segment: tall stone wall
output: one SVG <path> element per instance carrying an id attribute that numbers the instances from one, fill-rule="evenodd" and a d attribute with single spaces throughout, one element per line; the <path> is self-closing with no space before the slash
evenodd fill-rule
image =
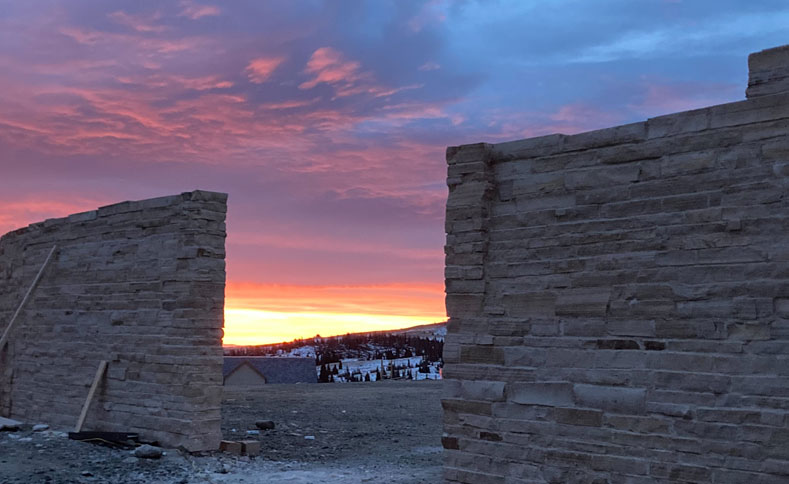
<path id="1" fill-rule="evenodd" d="M 125 202 L 59 219 L 51 219 L 7 234 L 0 239 L 0 334 L 4 330 L 53 245 L 59 246 L 28 303 L 12 329 L 9 345 L 0 352 L 0 414 L 34 423 L 43 421 L 70 431 L 75 425 L 101 359 L 109 362 L 107 373 L 101 381 L 83 430 L 138 431 L 142 437 L 171 446 L 182 445 L 191 450 L 217 449 L 220 438 L 220 411 L 223 355 L 222 350 L 225 271 L 224 257 L 226 194 L 198 191 L 136 202 Z"/>
<path id="2" fill-rule="evenodd" d="M 749 100 L 655 118 L 644 122 L 570 136 L 556 135 L 499 144 L 479 144 L 449 148 L 446 265 L 447 308 L 450 319 L 445 351 L 445 479 L 452 483 L 652 483 L 656 482 L 789 483 L 789 83 L 789 49 L 781 48 L 752 55 Z"/>

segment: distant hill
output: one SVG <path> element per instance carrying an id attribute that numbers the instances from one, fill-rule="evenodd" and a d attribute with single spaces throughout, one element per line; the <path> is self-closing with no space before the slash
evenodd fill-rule
<path id="1" fill-rule="evenodd" d="M 230 356 L 308 357 L 314 357 L 318 366 L 346 361 L 395 360 L 405 358 L 415 358 L 426 362 L 439 368 L 442 366 L 443 343 L 446 332 L 446 323 L 435 323 L 388 331 L 364 332 L 328 337 L 316 337 L 305 339 L 297 339 L 290 342 L 252 346 L 225 347 L 225 355 Z"/>
<path id="2" fill-rule="evenodd" d="M 411 336 L 430 337 L 436 338 L 442 340 L 445 338 L 447 329 L 447 323 L 444 322 L 430 324 L 420 325 L 397 330 L 389 331 L 389 333 L 396 334 L 407 334 Z"/>

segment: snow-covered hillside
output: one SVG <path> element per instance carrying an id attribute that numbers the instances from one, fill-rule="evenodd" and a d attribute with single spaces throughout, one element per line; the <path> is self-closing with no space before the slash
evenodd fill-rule
<path id="1" fill-rule="evenodd" d="M 390 360 L 382 359 L 370 360 L 344 359 L 339 362 L 321 365 L 316 368 L 320 380 L 322 372 L 326 372 L 329 382 L 377 381 L 383 379 L 432 380 L 441 379 L 441 362 L 428 362 L 421 356 L 401 358 Z"/>

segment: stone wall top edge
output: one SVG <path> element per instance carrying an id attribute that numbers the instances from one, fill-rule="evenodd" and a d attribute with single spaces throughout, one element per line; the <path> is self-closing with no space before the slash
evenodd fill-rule
<path id="1" fill-rule="evenodd" d="M 175 195 L 171 195 L 132 201 L 125 201 L 103 206 L 93 210 L 71 214 L 65 216 L 32 223 L 26 226 L 15 229 L 0 236 L 0 242 L 16 235 L 22 235 L 37 228 L 46 227 L 51 227 L 62 224 L 83 222 L 106 216 L 155 208 L 161 208 L 176 205 L 190 201 L 197 201 L 226 203 L 228 197 L 227 193 L 199 190 L 195 190 Z"/>
<path id="2" fill-rule="evenodd" d="M 785 66 L 784 60 L 789 56 L 789 45 L 783 45 L 765 49 L 760 51 L 751 53 L 748 57 L 749 69 L 755 69 L 767 67 L 776 67 L 776 61 L 780 62 L 780 65 Z"/>
<path id="3" fill-rule="evenodd" d="M 560 133 L 536 137 L 497 143 L 476 143 L 455 146 L 448 148 L 448 153 L 486 146 L 493 163 L 563 154 L 629 143 L 636 143 L 666 137 L 689 134 L 719 127 L 715 122 L 715 118 L 724 117 L 733 113 L 761 109 L 766 109 L 762 117 L 750 122 L 766 122 L 781 119 L 766 110 L 772 105 L 789 104 L 789 93 L 781 92 L 756 98 L 741 100 L 653 117 L 643 121 L 569 135 Z"/>

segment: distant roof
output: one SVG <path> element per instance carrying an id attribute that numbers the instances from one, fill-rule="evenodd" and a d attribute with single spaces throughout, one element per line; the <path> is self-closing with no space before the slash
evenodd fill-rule
<path id="1" fill-rule="evenodd" d="M 316 367 L 314 358 L 281 357 L 237 357 L 224 357 L 223 370 L 223 378 L 226 378 L 242 364 L 247 363 L 257 371 L 263 375 L 267 383 L 271 384 L 278 383 L 317 383 L 317 376 Z"/>

